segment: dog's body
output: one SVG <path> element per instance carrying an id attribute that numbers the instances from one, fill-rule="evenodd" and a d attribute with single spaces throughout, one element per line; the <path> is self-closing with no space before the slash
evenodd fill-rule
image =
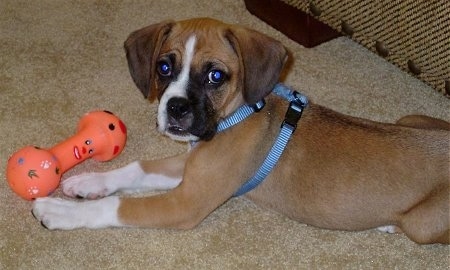
<path id="1" fill-rule="evenodd" d="M 288 105 L 284 100 L 269 94 L 278 79 L 286 58 L 286 51 L 280 43 L 257 32 L 207 19 L 195 19 L 189 21 L 161 23 L 137 31 L 130 35 L 125 45 L 131 73 L 138 88 L 151 100 L 158 99 L 158 129 L 175 140 L 196 141 L 195 145 L 185 154 L 161 160 L 135 162 L 125 167 L 110 172 L 85 174 L 70 178 L 63 183 L 63 192 L 69 196 L 94 199 L 122 191 L 170 190 L 166 193 L 142 198 L 112 196 L 85 202 L 76 202 L 53 198 L 37 199 L 32 212 L 48 229 L 71 229 L 81 227 L 100 228 L 110 226 L 130 226 L 189 229 L 195 226 L 214 210 L 230 198 L 258 169 L 277 136 Z M 449 243 L 449 126 L 447 122 L 423 116 L 405 117 L 396 125 L 378 123 L 343 115 L 311 103 L 303 113 L 299 126 L 274 169 L 260 186 L 248 193 L 248 197 L 259 205 L 275 210 L 301 222 L 324 228 L 344 230 L 362 230 L 379 227 L 392 233 L 398 227 L 410 238 L 419 243 Z M 252 104 L 266 96 L 267 104 L 262 111 L 254 114 L 240 124 L 216 134 L 217 123 L 245 103 Z"/>

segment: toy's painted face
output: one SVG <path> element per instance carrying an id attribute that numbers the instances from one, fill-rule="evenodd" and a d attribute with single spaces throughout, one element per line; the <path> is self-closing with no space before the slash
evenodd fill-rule
<path id="1" fill-rule="evenodd" d="M 91 155 L 94 153 L 94 149 L 92 144 L 92 140 L 90 139 L 85 140 L 85 141 L 83 146 L 81 146 L 81 150 L 78 146 L 74 146 L 73 151 L 74 156 L 77 160 L 81 160 L 82 158 L 82 156 L 87 155 L 85 154 Z"/>
<path id="2" fill-rule="evenodd" d="M 83 144 L 79 146 L 75 145 L 73 151 L 74 156 L 77 160 L 81 160 L 86 158 L 95 156 L 99 151 L 111 153 L 111 158 L 119 154 L 123 150 L 124 144 L 125 139 L 127 134 L 127 130 L 125 124 L 119 119 L 114 116 L 113 118 L 106 117 L 104 120 L 112 120 L 110 121 L 103 121 L 98 125 L 105 125 L 98 128 L 102 129 L 102 136 L 97 136 L 100 134 L 94 134 L 97 135 L 85 139 Z M 113 114 L 107 111 L 104 112 L 113 116 Z M 110 142 L 105 142 L 104 138 L 105 139 L 110 139 Z M 106 148 L 110 148 L 109 150 Z"/>
<path id="3" fill-rule="evenodd" d="M 96 112 L 91 112 L 84 116 L 79 125 L 80 139 L 73 148 L 73 156 L 80 161 L 91 157 L 97 160 L 102 161 L 110 160 L 118 155 L 123 149 L 126 141 L 127 131 L 125 124 L 117 117 L 109 111 L 94 111 Z"/>

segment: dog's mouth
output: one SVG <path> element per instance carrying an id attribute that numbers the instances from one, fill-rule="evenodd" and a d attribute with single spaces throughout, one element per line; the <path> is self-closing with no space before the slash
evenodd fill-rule
<path id="1" fill-rule="evenodd" d="M 168 116 L 167 123 L 167 128 L 166 126 L 167 131 L 175 135 L 185 135 L 190 134 L 188 131 L 192 121 L 192 116 L 188 116 L 181 119 L 175 119 L 174 117 Z"/>
<path id="2" fill-rule="evenodd" d="M 195 128 L 189 127 L 188 128 L 184 127 L 177 122 L 167 121 L 164 130 L 158 125 L 158 129 L 164 134 L 175 140 L 180 141 L 189 141 L 193 142 L 201 140 L 209 141 L 214 136 L 216 132 L 215 133 L 216 127 L 212 130 L 207 132 L 200 130 L 196 130 Z"/>
<path id="3" fill-rule="evenodd" d="M 169 117 L 163 130 L 159 130 L 161 131 L 168 136 L 175 140 L 182 141 L 197 141 L 199 138 L 191 133 L 188 129 L 189 129 L 189 127 L 188 123 L 183 123 L 174 119 L 170 117 Z"/>
<path id="4" fill-rule="evenodd" d="M 174 125 L 169 123 L 168 127 L 167 128 L 167 132 L 174 135 L 179 136 L 187 136 L 191 134 L 187 131 L 187 130 L 182 127 L 178 125 Z"/>

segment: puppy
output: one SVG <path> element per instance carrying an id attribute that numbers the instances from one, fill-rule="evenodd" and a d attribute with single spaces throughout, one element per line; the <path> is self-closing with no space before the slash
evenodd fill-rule
<path id="1" fill-rule="evenodd" d="M 151 101 L 159 100 L 157 122 L 159 131 L 175 140 L 190 142 L 192 146 L 187 153 L 160 160 L 134 162 L 122 168 L 104 173 L 90 173 L 72 177 L 62 183 L 63 191 L 67 196 L 95 199 L 81 202 L 54 198 L 41 198 L 34 201 L 33 214 L 48 229 L 102 228 L 113 226 L 190 229 L 194 227 L 213 211 L 229 199 L 260 167 L 277 137 L 289 103 L 279 97 L 270 94 L 278 81 L 287 57 L 286 49 L 278 41 L 252 30 L 210 19 L 203 18 L 176 22 L 164 22 L 146 27 L 131 34 L 125 42 L 125 49 L 131 75 L 139 90 Z M 245 195 L 262 207 L 272 209 L 300 222 L 328 229 L 356 231 L 377 228 L 389 232 L 403 231 L 409 238 L 418 243 L 449 243 L 449 122 L 422 116 L 410 116 L 403 119 L 397 125 L 379 123 L 343 115 L 311 102 L 304 110 L 296 130 L 274 168 L 260 185 Z M 262 110 L 251 115 L 239 124 L 217 133 L 218 123 L 245 104 L 254 104 L 264 98 L 267 102 Z M 166 190 L 168 192 L 148 197 L 128 197 L 108 196 L 117 192 Z"/>

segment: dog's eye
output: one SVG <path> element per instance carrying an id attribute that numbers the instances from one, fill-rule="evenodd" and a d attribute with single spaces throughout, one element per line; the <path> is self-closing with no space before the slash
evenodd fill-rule
<path id="1" fill-rule="evenodd" d="M 172 72 L 172 70 L 171 66 L 168 62 L 164 61 L 160 61 L 158 64 L 158 73 L 163 76 L 170 76 Z"/>
<path id="2" fill-rule="evenodd" d="M 219 84 L 224 81 L 225 76 L 223 72 L 219 70 L 213 70 L 209 72 L 208 77 L 208 83 L 213 84 Z"/>

